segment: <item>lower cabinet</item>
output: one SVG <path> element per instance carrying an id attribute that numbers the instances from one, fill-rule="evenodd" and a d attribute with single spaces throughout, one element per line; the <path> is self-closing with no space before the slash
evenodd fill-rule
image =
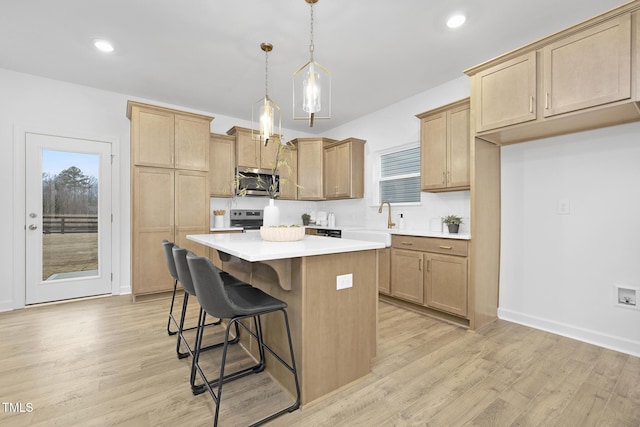
<path id="1" fill-rule="evenodd" d="M 467 258 L 463 257 L 428 253 L 424 255 L 426 263 L 425 298 L 424 303 L 426 306 L 461 316 L 467 316 Z"/>
<path id="2" fill-rule="evenodd" d="M 391 271 L 391 249 L 389 248 L 377 249 L 378 255 L 378 292 L 389 296 L 390 290 L 391 279 L 390 275 Z"/>
<path id="3" fill-rule="evenodd" d="M 468 289 L 467 242 L 462 240 L 453 240 L 423 237 L 394 236 L 391 251 L 391 282 L 389 294 L 393 297 L 433 309 L 462 317 L 466 317 L 468 313 Z"/>
<path id="4" fill-rule="evenodd" d="M 392 251 L 392 276 L 391 295 L 397 298 L 417 303 L 422 305 L 424 302 L 424 280 L 423 261 L 424 253 L 422 252 L 398 249 L 393 248 Z"/>

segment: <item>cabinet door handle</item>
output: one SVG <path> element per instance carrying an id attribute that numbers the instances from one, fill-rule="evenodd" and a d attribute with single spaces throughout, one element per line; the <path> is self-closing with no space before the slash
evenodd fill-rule
<path id="1" fill-rule="evenodd" d="M 450 171 L 447 171 L 447 183 L 448 185 L 451 181 L 450 175 Z"/>
<path id="2" fill-rule="evenodd" d="M 530 110 L 529 108 L 530 113 L 533 113 L 534 103 L 534 98 L 532 95 L 530 98 Z"/>
<path id="3" fill-rule="evenodd" d="M 446 249 L 451 250 L 452 248 L 452 246 L 450 246 L 440 245 L 439 248 L 444 249 Z"/>
<path id="4" fill-rule="evenodd" d="M 550 108 L 549 97 L 549 92 L 546 92 L 545 95 L 545 109 L 549 109 Z"/>
<path id="5" fill-rule="evenodd" d="M 427 272 L 430 272 L 431 271 L 430 266 L 430 260 L 427 260 Z"/>
<path id="6" fill-rule="evenodd" d="M 405 241 L 400 243 L 403 245 L 407 245 L 410 246 L 414 244 L 411 242 L 407 242 Z"/>
<path id="7" fill-rule="evenodd" d="M 423 259 L 419 258 L 419 271 L 422 271 L 422 260 Z"/>

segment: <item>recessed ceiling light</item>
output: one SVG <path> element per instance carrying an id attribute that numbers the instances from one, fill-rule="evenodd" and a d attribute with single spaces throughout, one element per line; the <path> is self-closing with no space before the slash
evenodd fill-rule
<path id="1" fill-rule="evenodd" d="M 457 14 L 450 17 L 447 22 L 447 26 L 450 28 L 457 28 L 464 24 L 465 20 L 466 22 L 466 17 L 461 14 Z"/>
<path id="2" fill-rule="evenodd" d="M 94 45 L 99 51 L 107 53 L 110 53 L 114 51 L 114 49 L 113 45 L 109 42 L 105 40 L 101 39 L 98 39 L 94 41 Z"/>

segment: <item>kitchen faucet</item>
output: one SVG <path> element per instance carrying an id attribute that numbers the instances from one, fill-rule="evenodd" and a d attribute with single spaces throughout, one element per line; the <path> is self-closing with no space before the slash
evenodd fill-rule
<path id="1" fill-rule="evenodd" d="M 382 213 L 382 209 L 384 204 L 386 203 L 388 206 L 388 221 L 387 228 L 392 229 L 396 224 L 392 222 L 391 217 L 391 206 L 390 202 L 386 201 L 384 201 L 380 204 L 379 211 L 377 212 Z"/>

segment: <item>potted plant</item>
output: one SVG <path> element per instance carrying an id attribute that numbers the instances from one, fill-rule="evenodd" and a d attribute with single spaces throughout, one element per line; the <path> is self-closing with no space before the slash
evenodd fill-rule
<path id="1" fill-rule="evenodd" d="M 455 215 L 452 214 L 442 218 L 442 222 L 447 225 L 450 234 L 451 233 L 458 233 L 460 224 L 463 222 L 462 217 Z"/>
<path id="2" fill-rule="evenodd" d="M 306 213 L 303 213 L 301 217 L 302 217 L 302 221 L 305 226 L 309 225 L 310 218 L 311 218 L 310 214 Z"/>

